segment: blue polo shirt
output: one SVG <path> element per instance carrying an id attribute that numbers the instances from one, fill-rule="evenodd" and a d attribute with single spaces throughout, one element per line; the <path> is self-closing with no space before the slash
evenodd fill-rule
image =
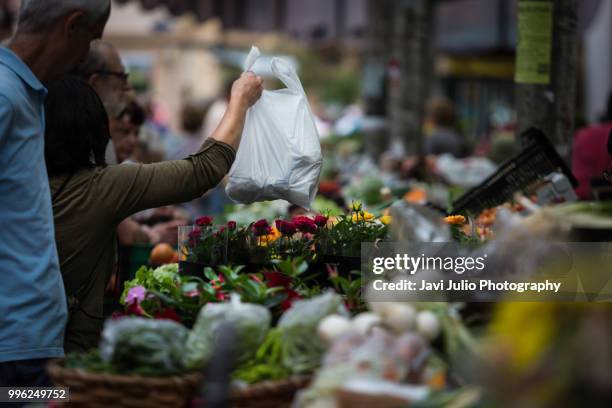
<path id="1" fill-rule="evenodd" d="M 0 51 L 0 362 L 63 356 L 63 334 L 67 318 L 67 307 L 55 243 L 51 199 L 44 157 L 44 102 L 47 90 L 27 66 L 9 49 L 2 47 Z"/>

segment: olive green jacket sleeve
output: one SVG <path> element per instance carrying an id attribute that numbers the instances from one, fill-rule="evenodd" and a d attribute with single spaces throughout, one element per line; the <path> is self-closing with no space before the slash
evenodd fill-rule
<path id="1" fill-rule="evenodd" d="M 183 160 L 169 161 L 152 164 L 124 164 L 109 166 L 101 170 L 98 186 L 100 199 L 105 202 L 105 207 L 110 210 L 110 215 L 117 223 L 141 210 L 190 201 L 202 196 L 205 192 L 217 185 L 228 172 L 235 158 L 235 151 L 230 145 L 208 138 L 198 152 Z"/>

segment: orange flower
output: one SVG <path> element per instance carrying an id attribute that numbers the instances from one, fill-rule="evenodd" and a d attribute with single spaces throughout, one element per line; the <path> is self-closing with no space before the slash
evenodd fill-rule
<path id="1" fill-rule="evenodd" d="M 259 237 L 258 241 L 258 245 L 262 247 L 265 247 L 273 243 L 280 238 L 282 234 L 280 232 L 276 227 L 272 227 L 270 228 L 271 232 L 267 235 L 266 235 Z"/>
<path id="2" fill-rule="evenodd" d="M 486 209 L 482 211 L 479 215 L 476 220 L 476 224 L 486 226 L 490 226 L 494 224 L 496 220 L 496 218 L 497 208 L 489 208 L 491 209 Z"/>
<path id="3" fill-rule="evenodd" d="M 444 220 L 447 224 L 452 225 L 461 225 L 465 224 L 466 220 L 466 218 L 462 215 L 452 215 L 445 217 Z"/>
<path id="4" fill-rule="evenodd" d="M 427 201 L 427 195 L 425 190 L 421 189 L 412 189 L 403 196 L 404 200 L 405 200 L 412 203 L 422 203 Z"/>

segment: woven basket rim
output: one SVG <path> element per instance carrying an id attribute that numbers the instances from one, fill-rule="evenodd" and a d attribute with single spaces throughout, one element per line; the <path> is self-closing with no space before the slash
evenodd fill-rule
<path id="1" fill-rule="evenodd" d="M 311 381 L 312 377 L 310 376 L 293 376 L 286 379 L 276 381 L 268 380 L 246 386 L 247 387 L 233 387 L 231 392 L 232 398 L 238 398 L 251 397 L 257 394 L 272 394 L 276 392 L 284 392 L 288 389 L 292 388 L 299 389 L 304 387 Z"/>
<path id="2" fill-rule="evenodd" d="M 154 385 L 171 383 L 184 382 L 201 381 L 203 377 L 201 373 L 195 372 L 190 372 L 178 375 L 172 375 L 161 377 L 154 377 L 144 376 L 136 374 L 132 375 L 107 373 L 103 372 L 92 372 L 77 368 L 67 368 L 63 366 L 63 359 L 52 359 L 47 365 L 47 370 L 53 378 L 60 377 L 68 378 L 67 377 L 84 379 L 92 381 L 102 382 L 110 382 L 123 384 L 146 383 Z"/>

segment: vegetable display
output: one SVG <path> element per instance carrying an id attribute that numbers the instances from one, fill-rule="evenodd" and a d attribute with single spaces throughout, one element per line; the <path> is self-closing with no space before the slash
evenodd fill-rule
<path id="1" fill-rule="evenodd" d="M 215 338 L 222 323 L 227 322 L 233 325 L 239 344 L 237 360 L 244 361 L 254 354 L 263 341 L 270 327 L 271 315 L 268 309 L 259 305 L 242 303 L 238 297 L 234 296 L 229 303 L 209 303 L 201 310 L 195 324 L 186 341 L 183 363 L 187 368 L 197 368 L 204 365 L 213 351 Z"/>
<path id="2" fill-rule="evenodd" d="M 181 373 L 185 368 L 182 363 L 184 352 L 184 346 L 188 331 L 185 327 L 175 322 L 167 320 L 155 320 L 135 317 L 107 321 L 104 328 L 100 345 L 100 359 L 117 372 L 156 376 Z"/>

